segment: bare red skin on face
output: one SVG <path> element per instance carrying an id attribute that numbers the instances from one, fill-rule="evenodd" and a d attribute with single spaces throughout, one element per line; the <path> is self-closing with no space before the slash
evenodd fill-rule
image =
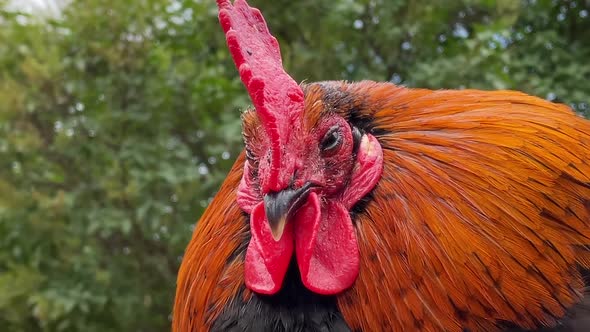
<path id="1" fill-rule="evenodd" d="M 256 166 L 246 161 L 237 199 L 239 206 L 250 215 L 251 239 L 245 256 L 245 282 L 247 287 L 258 293 L 273 294 L 280 290 L 291 259 L 295 253 L 304 286 L 319 294 L 336 294 L 350 287 L 355 281 L 359 271 L 359 255 L 354 226 L 349 214 L 350 208 L 371 190 L 379 180 L 382 170 L 382 150 L 376 139 L 370 134 L 363 135 L 357 152 L 353 153 L 353 140 L 350 125 L 338 115 L 327 116 L 316 128 L 303 128 L 304 99 L 302 90 L 283 68 L 277 40 L 270 34 L 263 17 L 257 9 L 249 7 L 245 0 L 236 0 L 232 6 L 230 0 L 218 0 L 220 22 L 226 34 L 227 43 L 242 80 L 249 93 L 263 128 L 263 144 L 249 147 L 257 157 Z M 271 192 L 278 192 L 291 186 L 299 188 L 308 182 L 314 183 L 313 191 L 299 210 L 288 222 L 281 238 L 277 241 L 272 237 L 263 202 L 263 196 Z M 341 139 L 337 147 L 328 151 L 321 148 L 321 141 L 329 131 L 337 129 Z"/>

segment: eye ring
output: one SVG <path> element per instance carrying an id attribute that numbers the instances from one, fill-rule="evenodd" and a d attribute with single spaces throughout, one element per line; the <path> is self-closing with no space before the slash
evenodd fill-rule
<path id="1" fill-rule="evenodd" d="M 322 152 L 327 153 L 337 150 L 341 145 L 343 140 L 341 131 L 340 126 L 336 125 L 330 128 L 326 133 L 322 139 L 320 144 L 320 148 Z"/>

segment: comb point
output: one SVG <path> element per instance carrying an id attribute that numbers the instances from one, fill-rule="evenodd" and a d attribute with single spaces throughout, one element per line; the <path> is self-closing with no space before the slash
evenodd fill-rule
<path id="1" fill-rule="evenodd" d="M 231 7 L 231 3 L 230 0 L 217 0 L 216 3 L 217 1 L 218 8 L 227 8 Z"/>

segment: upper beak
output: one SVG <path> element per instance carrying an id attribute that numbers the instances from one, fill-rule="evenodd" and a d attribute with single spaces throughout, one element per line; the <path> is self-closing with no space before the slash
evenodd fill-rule
<path id="1" fill-rule="evenodd" d="M 307 182 L 305 185 L 297 189 L 285 189 L 281 191 L 269 193 L 264 196 L 264 203 L 266 215 L 271 231 L 273 238 L 277 241 L 281 239 L 285 226 L 288 221 L 306 201 L 309 194 L 313 186 L 312 182 Z"/>

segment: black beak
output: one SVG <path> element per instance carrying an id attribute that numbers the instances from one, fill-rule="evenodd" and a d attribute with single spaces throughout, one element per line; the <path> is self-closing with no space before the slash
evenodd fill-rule
<path id="1" fill-rule="evenodd" d="M 268 193 L 264 197 L 264 201 L 266 216 L 269 223 L 273 238 L 277 241 L 281 238 L 286 224 L 289 220 L 305 202 L 313 186 L 312 182 L 307 182 L 305 185 L 297 189 L 287 189 L 277 192 Z"/>

